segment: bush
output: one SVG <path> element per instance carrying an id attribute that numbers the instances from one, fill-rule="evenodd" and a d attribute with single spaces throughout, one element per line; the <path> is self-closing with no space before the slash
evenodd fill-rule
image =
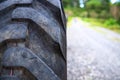
<path id="1" fill-rule="evenodd" d="M 112 5 L 119 6 L 120 6 L 120 2 L 117 2 Z"/>
<path id="2" fill-rule="evenodd" d="M 117 24 L 117 20 L 116 20 L 112 18 L 111 18 L 107 20 L 106 20 L 104 24 L 107 26 L 113 25 Z"/>

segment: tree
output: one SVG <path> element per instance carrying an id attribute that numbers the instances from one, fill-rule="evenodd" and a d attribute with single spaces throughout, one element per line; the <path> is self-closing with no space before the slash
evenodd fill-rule
<path id="1" fill-rule="evenodd" d="M 89 18 L 89 13 L 92 11 L 96 12 L 98 15 L 103 12 L 109 13 L 110 5 L 110 0 L 84 0 L 85 9 L 87 10 L 88 16 Z"/>
<path id="2" fill-rule="evenodd" d="M 75 7 L 79 7 L 80 6 L 79 1 L 80 0 L 72 0 L 72 6 Z"/>
<path id="3" fill-rule="evenodd" d="M 71 2 L 70 4 L 71 0 L 63 0 L 64 7 L 66 7 L 71 6 Z"/>
<path id="4" fill-rule="evenodd" d="M 80 3 L 79 5 L 79 0 L 63 0 L 64 7 L 79 7 Z"/>

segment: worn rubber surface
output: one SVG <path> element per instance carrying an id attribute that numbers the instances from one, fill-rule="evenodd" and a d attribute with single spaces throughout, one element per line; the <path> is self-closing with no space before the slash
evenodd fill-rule
<path id="1" fill-rule="evenodd" d="M 66 80 L 66 27 L 66 22 L 63 9 L 61 0 L 0 0 L 0 80 Z"/>

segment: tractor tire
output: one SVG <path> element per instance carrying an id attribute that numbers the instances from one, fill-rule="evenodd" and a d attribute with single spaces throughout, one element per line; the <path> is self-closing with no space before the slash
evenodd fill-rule
<path id="1" fill-rule="evenodd" d="M 62 5 L 62 1 L 60 0 L 0 0 L 0 80 L 66 80 L 67 75 L 66 66 L 66 21 L 63 8 Z"/>

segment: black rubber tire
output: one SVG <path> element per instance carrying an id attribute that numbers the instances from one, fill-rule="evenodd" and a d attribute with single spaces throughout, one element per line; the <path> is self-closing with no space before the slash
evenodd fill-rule
<path id="1" fill-rule="evenodd" d="M 0 80 L 67 80 L 66 65 L 66 22 L 64 12 L 62 6 L 62 1 L 60 0 L 0 0 Z"/>

